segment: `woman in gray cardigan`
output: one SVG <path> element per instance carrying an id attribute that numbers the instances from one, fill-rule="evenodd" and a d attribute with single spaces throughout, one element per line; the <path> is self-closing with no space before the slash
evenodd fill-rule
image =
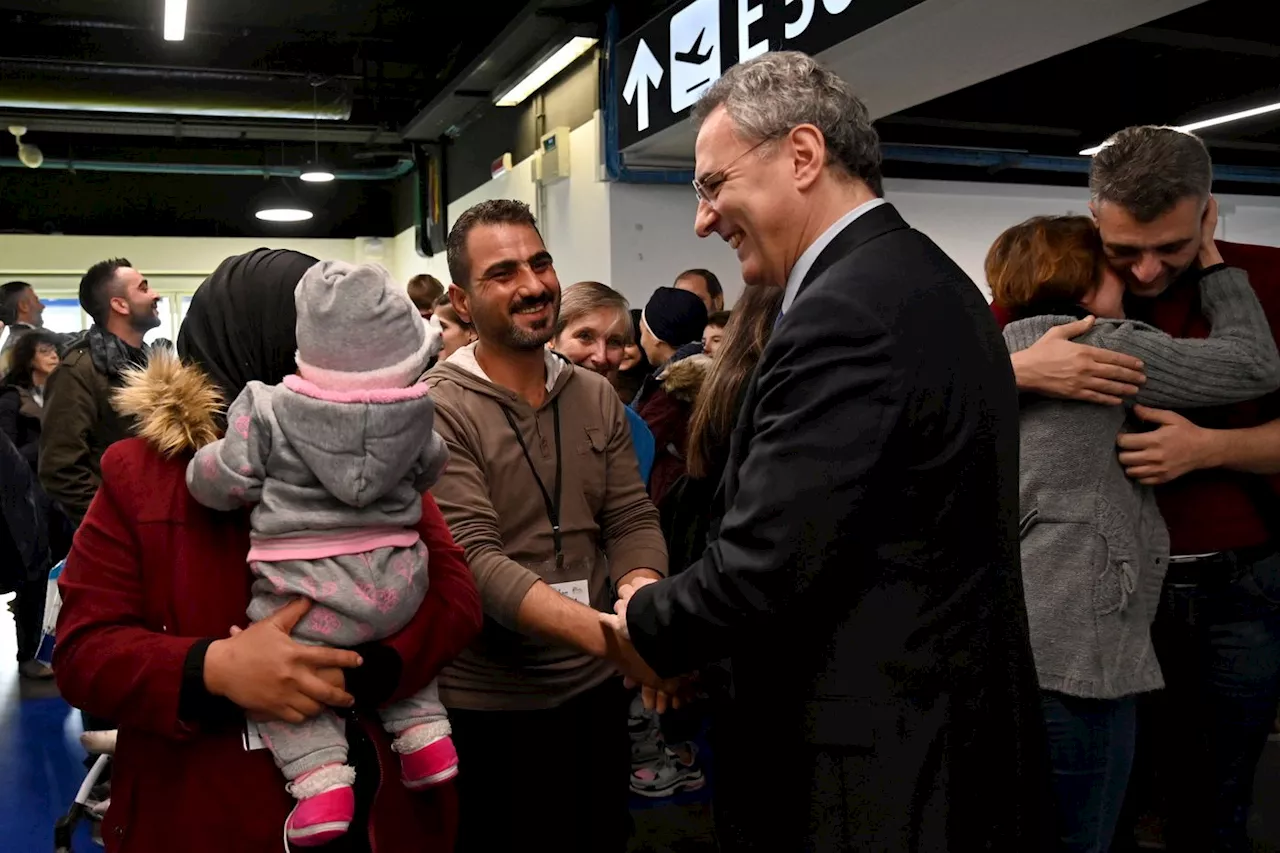
<path id="1" fill-rule="evenodd" d="M 1020 415 L 1021 466 L 1020 473 L 1021 561 L 1028 616 L 1050 745 L 1062 851 L 1105 853 L 1110 847 L 1133 761 L 1137 695 L 1164 686 L 1150 637 L 1169 556 L 1169 539 L 1152 490 L 1126 477 L 1115 448 L 1117 434 L 1136 423 L 1126 408 L 1024 395 Z M 1280 387 L 1280 359 L 1266 318 L 1243 270 L 1225 267 L 1213 241 L 1211 215 L 1200 257 L 1202 306 L 1213 327 L 1208 339 L 1175 339 L 1153 327 L 1124 319 L 1124 285 L 1107 266 L 1094 224 L 1086 217 L 1036 217 L 1001 234 L 987 256 L 986 270 L 996 303 L 1015 316 L 1003 332 L 1010 353 L 1030 347 L 1053 327 L 1093 315 L 1098 321 L 1078 342 L 1134 355 L 1143 361 L 1147 379 L 1135 402 L 1161 408 L 1187 408 L 1233 403 L 1261 396 Z"/>

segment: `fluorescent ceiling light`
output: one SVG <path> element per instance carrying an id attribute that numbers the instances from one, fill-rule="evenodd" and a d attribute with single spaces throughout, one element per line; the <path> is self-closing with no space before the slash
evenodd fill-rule
<path id="1" fill-rule="evenodd" d="M 312 219 L 313 212 L 299 208 L 279 207 L 277 208 L 265 208 L 257 211 L 255 215 L 260 220 L 275 222 L 298 222 Z"/>
<path id="2" fill-rule="evenodd" d="M 310 167 L 300 175 L 300 179 L 305 182 L 323 183 L 333 181 L 336 177 L 334 173 L 325 169 L 317 167 Z"/>
<path id="3" fill-rule="evenodd" d="M 1273 112 L 1280 111 L 1280 102 L 1267 105 L 1189 124 L 1176 129 L 1187 132 L 1191 132 L 1212 126 L 1244 119 Z"/>
<path id="4" fill-rule="evenodd" d="M 583 55 L 597 43 L 597 39 L 588 37 L 576 36 L 535 68 L 527 75 L 495 100 L 497 106 L 516 106 L 542 87 L 579 57 Z"/>
<path id="5" fill-rule="evenodd" d="M 185 34 L 185 26 L 187 10 L 187 0 L 165 0 L 165 12 L 163 36 L 166 41 L 183 41 Z"/>
<path id="6" fill-rule="evenodd" d="M 1182 132 L 1191 133 L 1206 128 L 1270 113 L 1280 111 L 1280 102 L 1270 104 L 1176 127 L 1174 129 Z M 1093 156 L 1104 148 L 1106 143 L 1080 151 L 1080 156 Z"/>

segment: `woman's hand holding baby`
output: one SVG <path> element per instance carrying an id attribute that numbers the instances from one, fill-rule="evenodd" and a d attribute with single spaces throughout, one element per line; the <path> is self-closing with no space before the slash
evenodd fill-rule
<path id="1" fill-rule="evenodd" d="M 210 693 L 226 697 L 254 717 L 297 723 L 315 716 L 327 707 L 350 707 L 354 700 L 341 686 L 342 670 L 362 665 L 360 656 L 352 651 L 300 644 L 290 637 L 291 630 L 312 606 L 309 600 L 301 598 L 290 603 L 271 616 L 210 645 L 204 662 L 204 681 Z"/>

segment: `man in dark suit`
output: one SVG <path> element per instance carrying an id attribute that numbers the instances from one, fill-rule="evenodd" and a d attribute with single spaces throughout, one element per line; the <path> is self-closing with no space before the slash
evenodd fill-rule
<path id="1" fill-rule="evenodd" d="M 723 483 L 727 513 L 702 559 L 677 577 L 624 590 L 612 628 L 662 676 L 675 676 L 729 655 L 733 669 L 736 715 L 745 721 L 732 758 L 749 749 L 756 772 L 734 827 L 752 849 L 775 851 L 1041 851 L 1040 803 L 1047 785 L 1039 707 L 1018 564 L 1018 411 L 1010 359 L 982 295 L 955 263 L 880 198 L 880 152 L 866 109 L 844 82 L 805 55 L 779 51 L 732 68 L 704 94 L 697 111 L 697 233 L 717 234 L 736 250 L 748 286 L 786 287 L 782 316 L 748 389 Z"/>

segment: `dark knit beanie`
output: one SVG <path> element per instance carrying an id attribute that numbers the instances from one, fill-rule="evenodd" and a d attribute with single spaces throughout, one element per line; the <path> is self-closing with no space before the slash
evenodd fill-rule
<path id="1" fill-rule="evenodd" d="M 696 340 L 700 340 L 706 324 L 708 315 L 705 305 L 699 297 L 690 292 L 669 287 L 662 287 L 655 291 L 645 306 L 643 320 L 657 339 L 676 348 Z"/>

